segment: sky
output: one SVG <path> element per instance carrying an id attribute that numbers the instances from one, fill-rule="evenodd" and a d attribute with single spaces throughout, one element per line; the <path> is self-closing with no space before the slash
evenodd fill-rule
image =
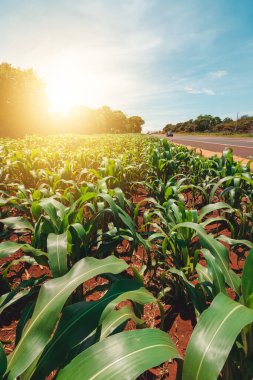
<path id="1" fill-rule="evenodd" d="M 238 115 L 253 114 L 253 0 L 247 0 L 98 0 L 0 0 L 0 62 L 6 62 L 23 69 L 32 67 L 45 82 L 52 104 L 52 109 L 63 112 L 78 103 L 95 108 L 108 104 L 114 110 L 121 109 L 128 115 L 141 115 L 145 121 L 144 130 L 160 130 L 168 123 L 174 123 L 194 118 L 201 114 L 211 114 L 223 118 L 227 116 L 234 118 Z"/>

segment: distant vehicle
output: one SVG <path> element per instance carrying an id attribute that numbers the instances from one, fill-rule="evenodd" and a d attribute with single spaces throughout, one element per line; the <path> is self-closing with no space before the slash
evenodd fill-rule
<path id="1" fill-rule="evenodd" d="M 173 132 L 171 131 L 167 131 L 166 136 L 169 137 L 173 137 Z"/>

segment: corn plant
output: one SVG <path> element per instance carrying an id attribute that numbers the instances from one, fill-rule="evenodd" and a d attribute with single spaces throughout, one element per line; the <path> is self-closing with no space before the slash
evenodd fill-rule
<path id="1" fill-rule="evenodd" d="M 226 223 L 233 233 L 233 225 L 223 216 L 219 216 L 215 218 L 206 218 L 206 216 L 214 211 L 221 210 L 226 214 L 234 211 L 228 204 L 221 202 L 204 206 L 198 213 L 196 209 L 187 210 L 184 203 L 172 200 L 170 200 L 165 205 L 158 208 L 156 202 L 154 210 L 147 212 L 144 220 L 148 229 L 151 225 L 155 231 L 155 233 L 150 232 L 148 239 L 149 242 L 157 241 L 158 245 L 160 240 L 160 251 L 163 255 L 163 257 L 169 256 L 173 264 L 176 268 L 187 272 L 191 272 L 193 268 L 191 259 L 194 255 L 193 242 L 195 235 L 195 229 L 190 228 L 191 224 L 189 224 L 189 228 L 177 228 L 186 222 L 199 224 L 202 228 L 209 226 L 213 223 Z"/>

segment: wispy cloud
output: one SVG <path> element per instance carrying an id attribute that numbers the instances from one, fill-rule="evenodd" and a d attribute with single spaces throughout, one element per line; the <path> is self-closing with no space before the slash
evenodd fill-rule
<path id="1" fill-rule="evenodd" d="M 217 70 L 219 71 L 211 72 L 210 71 L 210 75 L 215 78 L 221 78 L 227 75 L 229 73 L 225 70 Z"/>
<path id="2" fill-rule="evenodd" d="M 216 93 L 212 90 L 207 88 L 196 88 L 189 86 L 185 87 L 184 89 L 187 93 L 194 94 L 203 94 L 211 96 L 214 96 L 215 94 Z"/>

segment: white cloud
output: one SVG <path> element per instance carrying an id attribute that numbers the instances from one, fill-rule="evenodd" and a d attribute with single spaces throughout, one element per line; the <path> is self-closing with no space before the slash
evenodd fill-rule
<path id="1" fill-rule="evenodd" d="M 221 78 L 227 75 L 229 73 L 225 70 L 217 70 L 219 71 L 211 72 L 210 71 L 210 75 L 215 78 Z"/>
<path id="2" fill-rule="evenodd" d="M 206 88 L 194 88 L 190 86 L 185 87 L 184 89 L 187 93 L 194 94 L 203 94 L 213 96 L 215 95 L 215 92 L 213 90 Z"/>

